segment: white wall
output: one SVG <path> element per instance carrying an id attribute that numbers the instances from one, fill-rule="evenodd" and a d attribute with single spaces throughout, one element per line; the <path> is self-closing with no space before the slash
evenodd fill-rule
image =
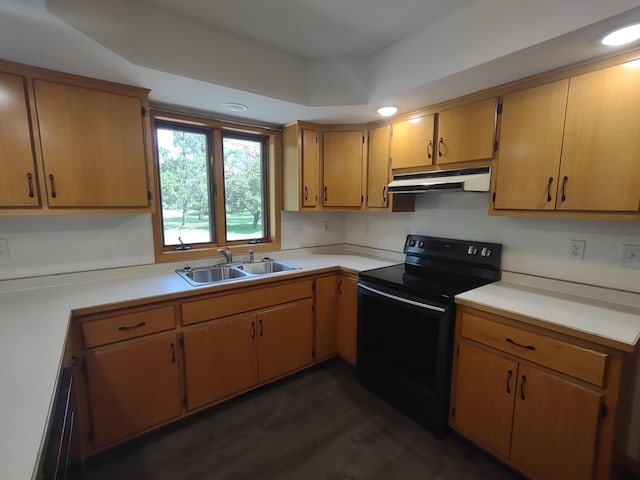
<path id="1" fill-rule="evenodd" d="M 640 221 L 605 221 L 503 217 L 488 216 L 488 194 L 468 193 L 437 193 L 417 195 L 416 200 L 416 211 L 411 213 L 346 213 L 345 236 L 346 243 L 397 251 L 401 250 L 407 230 L 417 234 L 503 243 L 502 268 L 507 270 L 632 291 L 640 292 L 640 270 L 620 268 L 620 244 L 640 244 Z M 569 258 L 568 253 L 570 239 L 586 240 L 585 258 L 581 261 Z"/>
<path id="2" fill-rule="evenodd" d="M 0 217 L 0 239 L 7 239 L 10 258 L 0 257 L 0 280 L 7 279 L 137 265 L 154 263 L 153 241 L 150 214 L 103 214 L 99 215 L 69 215 Z M 305 214 L 282 212 L 282 248 L 287 249 L 344 243 L 345 233 L 344 214 L 340 212 L 322 212 Z M 324 230 L 324 221 L 328 221 L 328 230 Z"/>

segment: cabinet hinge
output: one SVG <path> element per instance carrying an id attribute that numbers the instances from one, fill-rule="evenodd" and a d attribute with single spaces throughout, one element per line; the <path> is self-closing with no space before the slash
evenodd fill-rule
<path id="1" fill-rule="evenodd" d="M 600 414 L 601 418 L 606 418 L 608 413 L 608 408 L 606 404 L 601 404 L 600 409 Z"/>
<path id="2" fill-rule="evenodd" d="M 152 193 L 149 189 L 147 192 L 147 197 L 149 201 L 152 199 Z"/>
<path id="3" fill-rule="evenodd" d="M 452 417 L 455 417 L 456 410 L 454 406 L 452 409 Z"/>
<path id="4" fill-rule="evenodd" d="M 492 197 L 492 200 L 495 204 L 496 198 L 496 193 L 494 190 Z"/>
<path id="5" fill-rule="evenodd" d="M 494 152 L 497 152 L 498 151 L 499 143 L 500 142 L 496 141 L 494 143 Z"/>
<path id="6" fill-rule="evenodd" d="M 498 115 L 502 114 L 503 107 L 503 103 L 498 103 L 497 108 L 497 113 Z"/>
<path id="7" fill-rule="evenodd" d="M 142 117 L 146 117 L 146 111 L 145 107 L 141 107 L 141 115 Z"/>

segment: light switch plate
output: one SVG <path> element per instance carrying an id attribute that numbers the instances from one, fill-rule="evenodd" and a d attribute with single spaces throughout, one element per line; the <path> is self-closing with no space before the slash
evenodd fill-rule
<path id="1" fill-rule="evenodd" d="M 626 268 L 640 269 L 640 245 L 635 245 L 623 244 L 621 247 L 621 267 Z"/>

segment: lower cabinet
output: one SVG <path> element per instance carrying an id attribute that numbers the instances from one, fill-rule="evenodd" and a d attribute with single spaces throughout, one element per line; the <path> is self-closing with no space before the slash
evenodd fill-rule
<path id="1" fill-rule="evenodd" d="M 194 410 L 247 390 L 256 385 L 276 378 L 309 365 L 313 362 L 313 320 L 312 299 L 308 298 L 261 310 L 212 320 L 183 330 L 183 338 L 186 385 L 186 404 L 189 411 Z"/>
<path id="2" fill-rule="evenodd" d="M 356 366 L 357 328 L 357 278 L 346 275 L 340 275 L 338 280 L 339 310 L 338 345 L 340 356 L 352 365 Z"/>
<path id="3" fill-rule="evenodd" d="M 572 343 L 566 339 L 518 328 L 516 324 L 502 324 L 500 318 L 460 306 L 456 328 L 456 349 L 452 387 L 450 423 L 455 430 L 533 479 L 585 479 L 610 477 L 613 439 L 611 434 L 617 406 L 619 375 L 617 360 L 603 350 L 589 348 Z"/>
<path id="4" fill-rule="evenodd" d="M 178 345 L 175 333 L 171 332 L 94 349 L 87 352 L 85 357 L 88 381 L 88 395 L 90 404 L 93 439 L 96 448 L 100 448 L 135 435 L 148 429 L 177 417 L 181 415 L 181 398 L 180 377 L 178 365 Z"/>
<path id="5" fill-rule="evenodd" d="M 338 354 L 339 302 L 338 291 L 338 275 L 332 275 L 315 279 L 315 359 L 320 360 Z"/>

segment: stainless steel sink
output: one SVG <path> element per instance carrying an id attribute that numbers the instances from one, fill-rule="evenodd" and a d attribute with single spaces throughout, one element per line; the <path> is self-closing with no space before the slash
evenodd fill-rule
<path id="1" fill-rule="evenodd" d="M 187 268 L 179 270 L 175 272 L 192 285 L 196 286 L 221 282 L 229 280 L 286 271 L 301 269 L 299 267 L 276 260 L 266 259 L 265 260 L 253 263 L 249 263 L 229 265 L 216 265 L 205 267 L 193 268 Z"/>
<path id="2" fill-rule="evenodd" d="M 235 267 L 236 269 L 255 275 L 259 275 L 301 269 L 299 267 L 279 261 L 270 259 L 268 260 L 264 260 L 260 262 L 240 264 Z"/>
<path id="3" fill-rule="evenodd" d="M 212 266 L 200 268 L 178 270 L 175 272 L 191 284 L 196 286 L 204 284 L 219 282 L 249 276 L 246 272 L 237 269 L 233 266 Z"/>

